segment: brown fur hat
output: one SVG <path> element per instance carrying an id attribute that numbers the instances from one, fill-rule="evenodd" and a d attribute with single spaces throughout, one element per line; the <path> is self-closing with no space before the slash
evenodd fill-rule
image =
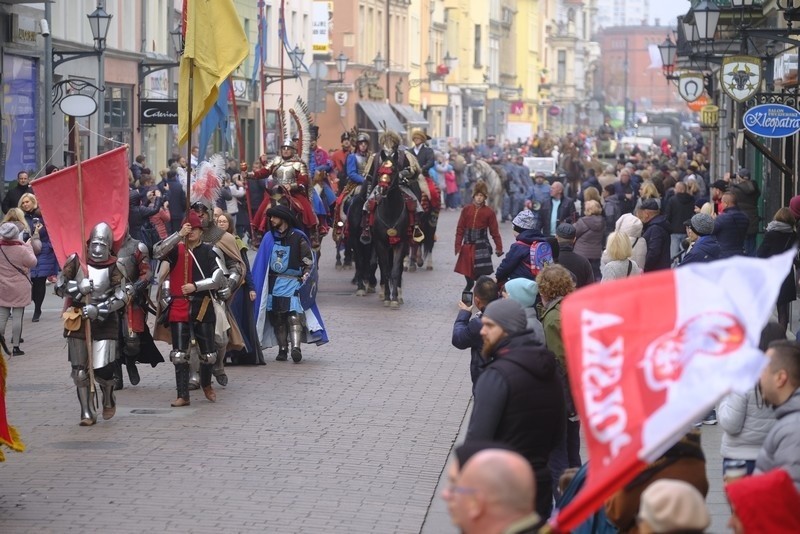
<path id="1" fill-rule="evenodd" d="M 475 183 L 472 195 L 473 197 L 477 194 L 483 194 L 488 199 L 488 188 L 486 184 L 483 180 L 479 180 Z"/>

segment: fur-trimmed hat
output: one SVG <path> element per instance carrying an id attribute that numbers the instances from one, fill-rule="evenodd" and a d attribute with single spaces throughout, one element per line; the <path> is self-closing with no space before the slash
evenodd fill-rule
<path id="1" fill-rule="evenodd" d="M 424 142 L 431 139 L 431 137 L 425 133 L 424 129 L 419 128 L 415 128 L 411 130 L 409 137 L 413 142 L 415 138 L 421 138 Z"/>
<path id="2" fill-rule="evenodd" d="M 388 130 L 380 135 L 379 140 L 379 145 L 384 146 L 390 144 L 394 147 L 399 147 L 401 143 L 401 138 L 395 131 Z"/>
<path id="3" fill-rule="evenodd" d="M 482 180 L 478 180 L 475 184 L 473 190 L 472 195 L 473 199 L 476 194 L 481 194 L 488 198 L 488 188 L 486 183 Z"/>

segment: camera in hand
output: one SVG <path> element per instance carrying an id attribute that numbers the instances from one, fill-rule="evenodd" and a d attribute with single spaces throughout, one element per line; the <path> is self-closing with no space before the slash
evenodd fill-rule
<path id="1" fill-rule="evenodd" d="M 470 306 L 473 304 L 473 293 L 468 291 L 463 291 L 462 293 L 461 300 L 465 305 Z"/>

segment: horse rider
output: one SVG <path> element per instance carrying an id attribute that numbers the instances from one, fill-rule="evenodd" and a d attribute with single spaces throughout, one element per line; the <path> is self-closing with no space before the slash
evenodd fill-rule
<path id="1" fill-rule="evenodd" d="M 353 152 L 351 142 L 355 141 L 352 137 L 350 132 L 343 132 L 340 138 L 341 148 L 333 152 L 331 156 L 331 160 L 333 164 L 333 171 L 335 172 L 337 181 L 331 184 L 337 193 L 341 193 L 346 184 L 346 177 L 347 173 L 346 169 L 347 159 L 349 155 Z"/>
<path id="2" fill-rule="evenodd" d="M 312 192 L 312 203 L 315 207 L 318 220 L 319 236 L 327 235 L 331 223 L 330 218 L 331 211 L 336 200 L 336 196 L 331 188 L 328 178 L 333 169 L 333 163 L 327 151 L 318 145 L 319 126 L 310 125 L 309 170 L 313 183 Z"/>
<path id="3" fill-rule="evenodd" d="M 310 200 L 311 196 L 308 167 L 297 155 L 296 145 L 289 136 L 283 140 L 280 150 L 280 155 L 268 163 L 265 155 L 261 155 L 262 169 L 248 173 L 248 179 L 259 179 L 272 177 L 273 181 L 272 192 L 273 196 L 282 194 L 287 200 L 291 208 L 298 216 L 299 221 L 307 232 L 314 246 L 318 246 L 318 221 Z"/>
<path id="4" fill-rule="evenodd" d="M 81 426 L 91 426 L 97 422 L 90 390 L 92 375 L 102 391 L 103 419 L 111 419 L 115 414 L 114 377 L 119 331 L 119 315 L 117 311 L 125 307 L 132 293 L 132 288 L 124 283 L 124 278 L 112 250 L 113 234 L 111 227 L 106 223 L 99 223 L 92 229 L 88 242 L 87 275 L 83 273 L 77 253 L 73 253 L 66 261 L 55 285 L 55 291 L 58 296 L 67 299 L 64 336 L 67 340 L 68 357 L 72 368 L 72 375 L 81 409 Z M 87 344 L 85 324 L 86 320 L 90 321 L 91 340 Z"/>
<path id="5" fill-rule="evenodd" d="M 398 134 L 392 131 L 386 131 L 381 136 L 379 140 L 381 147 L 377 157 L 371 158 L 373 162 L 369 170 L 371 179 L 368 185 L 368 196 L 363 209 L 368 214 L 367 221 L 364 222 L 360 239 L 362 243 L 367 244 L 371 243 L 371 226 L 369 222 L 372 218 L 376 204 L 374 200 L 378 193 L 377 183 L 378 171 L 386 162 L 391 161 L 399 180 L 398 185 L 407 200 L 415 202 L 415 213 L 412 236 L 415 241 L 420 241 L 425 238 L 417 221 L 424 211 L 419 199 L 408 185 L 420 172 L 419 164 L 413 154 L 408 150 L 400 150 L 401 140 Z"/>
<path id="6" fill-rule="evenodd" d="M 410 137 L 414 146 L 410 150 L 417 160 L 421 171 L 417 179 L 420 189 L 420 196 L 427 196 L 430 203 L 431 219 L 431 226 L 436 226 L 441 205 L 441 194 L 436 183 L 430 176 L 430 170 L 435 166 L 436 158 L 433 149 L 425 143 L 431 138 L 421 129 L 416 128 L 412 130 Z"/>

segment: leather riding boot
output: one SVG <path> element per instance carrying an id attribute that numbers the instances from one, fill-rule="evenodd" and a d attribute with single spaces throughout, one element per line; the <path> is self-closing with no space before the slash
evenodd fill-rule
<path id="1" fill-rule="evenodd" d="M 216 395 L 211 384 L 212 369 L 212 365 L 208 364 L 201 364 L 200 369 L 200 382 L 202 390 L 207 399 L 212 402 L 216 402 Z"/>
<path id="2" fill-rule="evenodd" d="M 102 415 L 104 420 L 109 420 L 115 415 L 116 409 L 115 397 L 114 392 L 115 382 L 114 378 L 106 380 L 96 377 L 96 381 L 100 387 L 102 394 L 102 398 L 103 410 Z"/>
<path id="3" fill-rule="evenodd" d="M 190 372 L 188 363 L 176 364 L 175 366 L 177 399 L 171 403 L 171 406 L 175 407 L 190 406 L 189 387 L 189 376 Z"/>
<path id="4" fill-rule="evenodd" d="M 116 390 L 120 390 L 124 388 L 122 368 L 122 360 L 119 358 L 113 362 L 114 384 Z"/>
<path id="5" fill-rule="evenodd" d="M 126 363 L 126 367 L 129 378 L 130 384 L 136 386 L 140 381 L 140 376 L 137 368 L 135 363 L 131 362 Z"/>
<path id="6" fill-rule="evenodd" d="M 77 394 L 81 408 L 81 417 L 80 426 L 93 426 L 96 422 L 96 413 L 93 411 L 91 394 L 89 386 L 77 387 Z"/>

